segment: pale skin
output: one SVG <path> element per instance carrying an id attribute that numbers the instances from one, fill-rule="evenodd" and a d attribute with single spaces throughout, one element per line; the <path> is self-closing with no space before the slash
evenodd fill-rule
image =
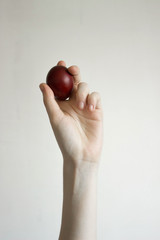
<path id="1" fill-rule="evenodd" d="M 97 240 L 97 213 L 96 215 L 97 207 L 97 178 L 98 170 L 102 147 L 103 137 L 103 116 L 101 100 L 99 93 L 95 92 L 90 93 L 87 83 L 81 82 L 80 71 L 77 66 L 73 65 L 67 69 L 72 75 L 74 79 L 74 87 L 70 100 L 62 101 L 55 100 L 53 92 L 48 85 L 44 83 L 39 85 L 43 95 L 43 99 L 53 131 L 63 156 L 63 206 L 61 226 L 59 240 Z M 59 61 L 57 65 L 67 66 L 64 61 Z"/>

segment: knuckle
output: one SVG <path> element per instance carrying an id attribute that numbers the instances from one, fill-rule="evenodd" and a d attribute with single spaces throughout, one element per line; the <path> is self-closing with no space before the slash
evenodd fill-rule
<path id="1" fill-rule="evenodd" d="M 100 93 L 95 91 L 93 93 L 91 93 L 97 97 L 100 97 Z"/>
<path id="2" fill-rule="evenodd" d="M 100 105 L 101 101 L 101 98 L 99 93 L 97 92 L 92 92 L 89 96 L 88 102 L 89 104 Z"/>
<path id="3" fill-rule="evenodd" d="M 88 84 L 84 82 L 83 82 L 79 83 L 79 84 L 76 94 L 76 98 L 80 99 L 84 100 L 82 99 L 86 99 L 86 98 L 89 93 L 89 91 Z"/>
<path id="4" fill-rule="evenodd" d="M 88 90 L 88 84 L 85 82 L 80 82 L 79 85 L 79 87 L 87 88 Z"/>
<path id="5" fill-rule="evenodd" d="M 101 98 L 100 94 L 97 92 L 93 92 L 93 98 L 97 100 L 100 100 Z"/>
<path id="6" fill-rule="evenodd" d="M 76 97 L 79 101 L 79 99 L 84 100 L 86 98 L 86 94 L 85 94 L 82 92 L 78 92 L 76 93 Z"/>
<path id="7" fill-rule="evenodd" d="M 80 69 L 77 65 L 73 65 L 73 66 L 79 73 Z"/>

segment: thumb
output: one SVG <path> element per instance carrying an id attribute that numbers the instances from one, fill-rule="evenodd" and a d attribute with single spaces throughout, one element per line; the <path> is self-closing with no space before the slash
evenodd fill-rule
<path id="1" fill-rule="evenodd" d="M 60 120 L 63 116 L 63 113 L 59 106 L 54 97 L 54 94 L 50 87 L 46 84 L 45 83 L 41 83 L 39 86 L 41 91 L 42 91 L 43 97 L 43 101 L 47 112 L 51 123 L 54 125 L 56 125 Z"/>

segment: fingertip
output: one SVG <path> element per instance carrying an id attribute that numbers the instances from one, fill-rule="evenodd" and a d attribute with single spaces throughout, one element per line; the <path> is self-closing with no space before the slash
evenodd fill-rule
<path id="1" fill-rule="evenodd" d="M 41 83 L 39 86 L 40 90 L 43 92 L 47 90 L 49 88 L 51 88 L 45 83 Z"/>
<path id="2" fill-rule="evenodd" d="M 66 68 L 66 62 L 62 60 L 60 60 L 59 62 L 58 60 L 57 66 L 65 66 Z"/>
<path id="3" fill-rule="evenodd" d="M 44 88 L 43 84 L 44 85 L 42 82 L 39 86 L 40 89 L 43 93 Z"/>
<path id="4" fill-rule="evenodd" d="M 54 98 L 54 93 L 50 87 L 45 83 L 41 83 L 39 86 L 39 87 L 42 92 L 44 96 L 47 96 L 51 98 Z"/>
<path id="5" fill-rule="evenodd" d="M 69 67 L 68 70 L 73 76 L 79 75 L 80 71 L 79 67 L 75 65 L 73 65 Z"/>

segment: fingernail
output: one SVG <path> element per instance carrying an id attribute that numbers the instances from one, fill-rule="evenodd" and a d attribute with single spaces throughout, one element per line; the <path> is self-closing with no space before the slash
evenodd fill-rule
<path id="1" fill-rule="evenodd" d="M 79 104 L 79 108 L 82 109 L 84 108 L 84 102 L 81 101 Z"/>
<path id="2" fill-rule="evenodd" d="M 92 111 L 94 110 L 94 107 L 91 103 L 89 106 L 89 110 Z"/>

